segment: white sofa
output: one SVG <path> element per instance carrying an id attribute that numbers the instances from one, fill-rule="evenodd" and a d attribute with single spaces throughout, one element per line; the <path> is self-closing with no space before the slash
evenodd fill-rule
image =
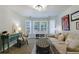
<path id="1" fill-rule="evenodd" d="M 49 39 L 55 47 L 59 52 L 59 53 L 64 54 L 67 52 L 66 47 L 67 49 L 67 44 L 66 46 L 65 42 L 57 40 L 56 38 L 49 38 Z"/>
<path id="2" fill-rule="evenodd" d="M 71 52 L 71 54 L 75 53 L 75 54 L 79 53 L 79 35 L 77 34 L 70 33 L 68 34 L 67 35 L 65 39 L 65 41 L 63 41 L 59 39 L 51 37 L 49 37 L 49 39 L 56 48 L 61 54 L 66 54 L 66 53 L 70 54 Z M 68 52 L 68 50 L 69 50 L 69 51 Z"/>

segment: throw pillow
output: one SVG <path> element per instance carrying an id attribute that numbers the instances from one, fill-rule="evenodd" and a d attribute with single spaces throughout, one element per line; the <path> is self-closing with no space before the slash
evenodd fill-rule
<path id="1" fill-rule="evenodd" d="M 64 37 L 65 38 L 63 34 L 59 34 L 61 35 L 58 35 L 58 40 L 63 41 L 64 41 Z"/>

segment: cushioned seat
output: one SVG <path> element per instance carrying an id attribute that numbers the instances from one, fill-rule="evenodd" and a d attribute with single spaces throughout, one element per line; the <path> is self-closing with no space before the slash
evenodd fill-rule
<path id="1" fill-rule="evenodd" d="M 50 49 L 50 46 L 47 40 L 48 39 L 39 39 L 36 43 L 36 52 L 39 54 L 49 54 L 50 52 L 49 53 Z"/>

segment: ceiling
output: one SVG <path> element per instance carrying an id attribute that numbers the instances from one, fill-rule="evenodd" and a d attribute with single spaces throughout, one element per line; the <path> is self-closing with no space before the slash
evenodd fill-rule
<path id="1" fill-rule="evenodd" d="M 42 11 L 34 10 L 36 9 L 32 8 L 32 5 L 18 5 L 10 6 L 11 5 L 7 6 L 10 7 L 8 8 L 14 11 L 23 16 L 26 16 L 30 17 L 28 16 L 35 17 L 43 17 L 54 16 L 58 16 L 59 15 L 71 6 L 72 5 L 47 5 L 47 6 L 46 10 Z"/>

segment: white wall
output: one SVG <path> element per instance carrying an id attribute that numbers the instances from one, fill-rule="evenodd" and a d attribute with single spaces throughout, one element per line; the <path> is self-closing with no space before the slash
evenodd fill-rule
<path id="1" fill-rule="evenodd" d="M 6 16 L 5 12 L 6 14 L 5 7 L 4 6 L 0 6 L 0 32 L 5 31 L 3 30 L 7 30 L 7 26 L 8 28 L 7 23 L 8 25 Z"/>
<path id="2" fill-rule="evenodd" d="M 19 24 L 19 26 L 22 28 L 23 31 L 25 31 L 25 20 L 28 20 L 28 18 L 27 17 L 24 17 L 20 15 L 17 12 L 13 11 L 13 10 L 9 9 L 9 7 L 8 6 L 0 6 L 0 32 L 4 31 L 4 30 L 7 30 L 8 32 L 12 33 L 12 26 L 14 25 L 14 26 L 16 26 L 16 24 Z M 52 17 L 52 18 L 49 18 L 50 19 L 46 18 L 46 21 L 47 19 L 49 20 L 49 34 L 54 34 L 55 33 L 55 18 Z M 30 20 L 30 19 L 29 19 Z M 31 19 L 32 20 L 32 19 Z M 45 20 L 45 19 L 44 19 Z"/>
<path id="3" fill-rule="evenodd" d="M 66 15 L 69 14 L 70 18 L 69 16 L 70 20 L 70 31 L 68 32 L 73 32 L 78 33 L 79 31 L 79 30 L 76 30 L 76 22 L 79 22 L 79 20 L 73 21 L 71 21 L 71 14 L 79 10 L 79 6 L 78 5 L 74 5 L 68 8 L 68 9 L 63 12 L 61 12 L 63 13 L 59 15 L 57 22 L 57 26 L 55 27 L 59 28 L 59 31 L 62 32 L 62 27 L 61 22 L 61 18 Z"/>
<path id="4" fill-rule="evenodd" d="M 49 19 L 49 34 L 52 34 L 50 35 L 55 34 L 55 19 L 51 19 L 50 21 Z"/>
<path id="5" fill-rule="evenodd" d="M 0 6 L 0 32 L 4 31 L 5 30 L 6 30 L 11 33 L 12 33 L 12 28 L 13 24 L 17 24 L 17 22 L 22 29 L 24 32 L 24 27 L 25 29 L 24 24 L 24 17 L 23 17 L 12 11 L 7 7 L 9 6 Z"/>
<path id="6" fill-rule="evenodd" d="M 25 22 L 24 24 L 25 20 L 25 17 L 23 17 L 18 14 L 17 13 L 10 10 L 8 10 L 8 17 L 7 15 L 8 19 L 9 20 L 10 20 L 12 26 L 11 27 L 14 25 L 16 26 L 18 24 L 19 27 L 21 27 L 22 31 L 25 31 Z"/>

